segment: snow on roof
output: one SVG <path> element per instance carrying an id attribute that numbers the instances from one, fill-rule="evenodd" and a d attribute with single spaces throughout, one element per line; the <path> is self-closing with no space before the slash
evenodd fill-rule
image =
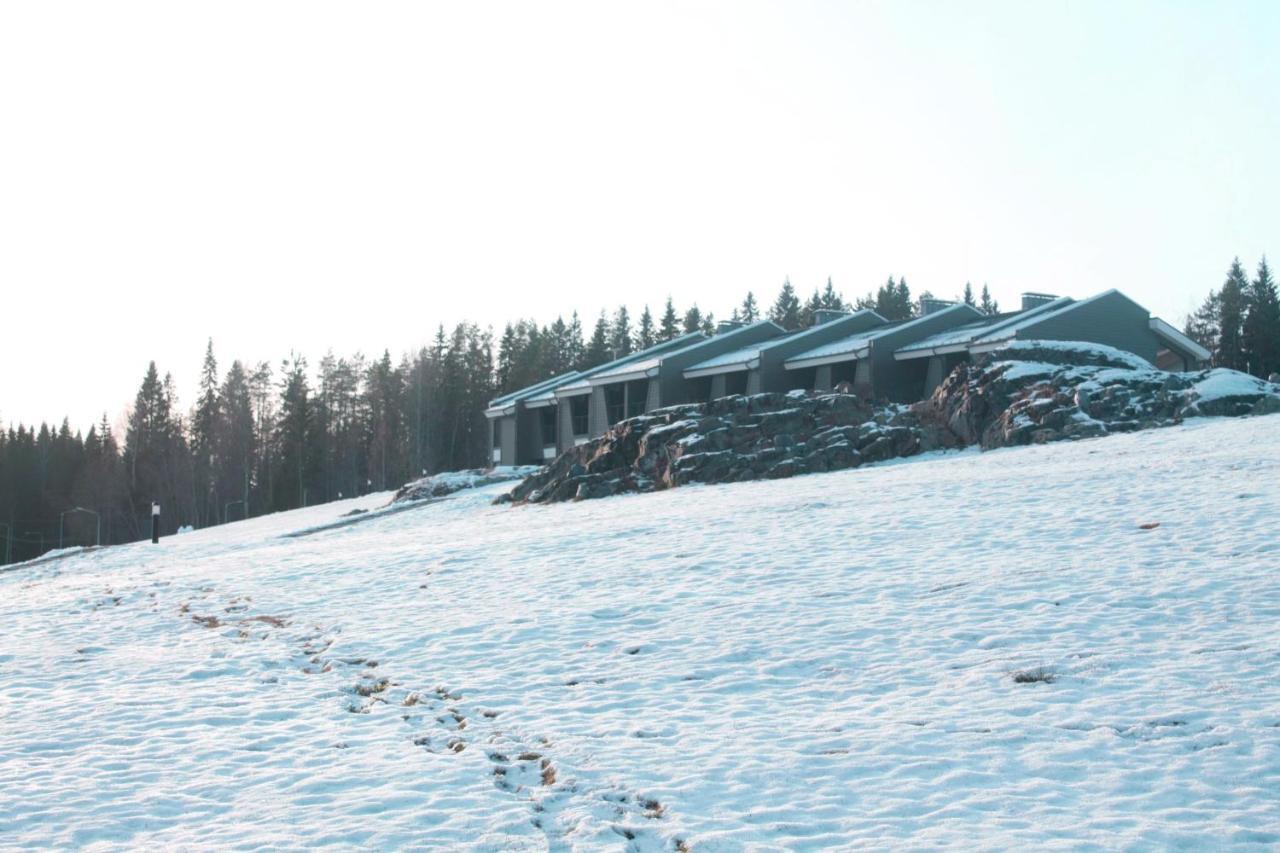
<path id="1" fill-rule="evenodd" d="M 1001 330 L 1022 326 L 1056 311 L 1074 302 L 1070 297 L 1062 297 L 1022 311 L 991 315 L 973 323 L 950 329 L 900 348 L 894 353 L 897 358 L 919 357 L 941 350 L 959 351 L 979 339 L 1000 339 L 994 333 Z"/>
<path id="2" fill-rule="evenodd" d="M 891 323 L 851 335 L 795 355 L 785 361 L 785 366 L 790 367 L 804 366 L 806 363 L 824 359 L 838 360 L 839 356 L 848 356 L 853 359 L 864 357 L 872 342 L 883 335 L 929 320 L 935 319 L 949 312 L 964 311 L 977 311 L 970 306 L 960 303 L 930 314 Z"/>
<path id="3" fill-rule="evenodd" d="M 607 372 L 613 374 L 625 366 L 634 365 L 641 360 L 647 361 L 649 356 L 655 353 L 668 353 L 685 349 L 692 343 L 703 341 L 707 338 L 700 332 L 692 332 L 627 355 L 582 372 L 576 380 L 559 387 L 555 390 L 562 396 L 585 392 L 592 386 L 588 380 Z M 623 373 L 635 372 L 630 366 Z"/>
<path id="4" fill-rule="evenodd" d="M 1106 296 L 1119 293 L 1114 288 L 1082 300 L 1077 301 L 1067 297 L 1062 297 L 1054 301 L 1019 314 L 1012 323 L 1004 324 L 972 342 L 976 346 L 990 345 L 1014 338 L 1022 330 L 1049 318 L 1062 315 Z"/>
<path id="5" fill-rule="evenodd" d="M 631 378 L 639 378 L 658 368 L 664 359 L 689 352 L 712 342 L 721 342 L 766 325 L 774 326 L 780 331 L 785 331 L 770 320 L 763 320 L 720 333 L 713 337 L 700 339 L 688 345 L 661 352 L 640 361 L 630 362 L 590 375 L 590 384 L 607 384 L 609 380 L 618 381 Z"/>
<path id="6" fill-rule="evenodd" d="M 490 401 L 489 406 L 490 410 L 500 409 L 512 404 L 528 398 L 541 392 L 552 390 L 556 387 L 572 380 L 580 374 L 576 371 L 571 371 L 513 392 Z"/>
<path id="7" fill-rule="evenodd" d="M 689 374 L 698 371 L 740 364 L 745 366 L 750 362 L 758 358 L 764 343 L 755 343 L 719 355 L 693 365 L 686 369 L 685 373 Z"/>

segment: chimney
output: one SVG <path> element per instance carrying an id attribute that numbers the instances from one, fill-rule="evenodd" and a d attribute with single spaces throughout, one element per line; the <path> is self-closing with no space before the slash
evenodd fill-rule
<path id="1" fill-rule="evenodd" d="M 745 325 L 745 324 L 739 321 L 726 320 L 722 320 L 717 323 L 716 334 L 720 334 L 738 329 Z"/>
<path id="2" fill-rule="evenodd" d="M 919 301 L 920 315 L 928 315 L 947 308 L 957 304 L 953 301 L 931 298 L 921 297 Z"/>
<path id="3" fill-rule="evenodd" d="M 846 316 L 850 316 L 850 312 L 840 310 L 828 309 L 818 309 L 813 312 L 812 326 L 818 326 Z"/>
<path id="4" fill-rule="evenodd" d="M 1021 294 L 1021 310 L 1025 311 L 1042 306 L 1059 298 L 1056 295 L 1026 292 Z"/>

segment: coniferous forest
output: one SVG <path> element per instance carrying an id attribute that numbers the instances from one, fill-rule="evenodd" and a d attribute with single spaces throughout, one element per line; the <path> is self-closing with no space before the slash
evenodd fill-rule
<path id="1" fill-rule="evenodd" d="M 507 324 L 499 337 L 469 322 L 437 331 L 429 345 L 399 358 L 325 355 L 314 365 L 297 353 L 278 363 L 219 362 L 212 340 L 207 346 L 195 401 L 179 401 L 172 376 L 149 364 L 119 436 L 106 415 L 85 434 L 73 432 L 65 418 L 59 427 L 8 425 L 0 430 L 0 564 L 29 559 L 58 546 L 123 543 L 149 536 L 151 501 L 162 504 L 162 532 L 212 525 L 396 487 L 423 474 L 485 465 L 490 447 L 484 409 L 492 398 L 571 370 L 583 370 L 688 332 L 716 333 L 716 317 L 694 305 L 680 312 L 669 297 L 657 316 L 647 306 L 634 318 L 625 306 L 596 318 L 588 333 L 576 312 L 540 327 L 533 319 Z M 1186 322 L 1186 333 L 1213 352 L 1213 364 L 1265 376 L 1280 370 L 1280 299 L 1264 258 L 1252 279 L 1236 259 L 1223 283 Z M 770 306 L 762 306 L 751 292 L 724 319 L 749 323 L 766 317 L 793 331 L 811 324 L 815 310 L 873 308 L 890 321 L 909 319 L 918 308 L 905 279 L 891 277 L 875 291 L 848 303 L 829 281 L 803 300 L 787 280 Z M 991 314 L 1000 310 L 985 284 L 977 297 L 969 283 L 954 297 Z"/>

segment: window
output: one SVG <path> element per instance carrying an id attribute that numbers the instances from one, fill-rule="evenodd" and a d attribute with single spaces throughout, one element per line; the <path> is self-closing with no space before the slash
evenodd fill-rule
<path id="1" fill-rule="evenodd" d="M 607 420 L 610 426 L 624 419 L 625 411 L 625 385 L 621 383 L 615 383 L 604 387 L 604 392 Z"/>
<path id="2" fill-rule="evenodd" d="M 743 395 L 747 393 L 749 371 L 735 371 L 725 375 L 725 395 Z"/>
<path id="3" fill-rule="evenodd" d="M 589 433 L 588 415 L 588 395 L 577 395 L 569 398 L 570 412 L 572 429 L 575 436 L 583 436 Z"/>
<path id="4" fill-rule="evenodd" d="M 557 411 L 555 406 L 544 406 L 539 411 L 539 420 L 541 432 L 541 441 L 544 446 L 556 444 Z"/>
<path id="5" fill-rule="evenodd" d="M 499 450 L 501 446 L 501 434 L 503 419 L 495 419 L 491 421 L 492 447 Z"/>
<path id="6" fill-rule="evenodd" d="M 632 418 L 644 414 L 647 404 L 648 380 L 637 380 L 627 383 L 626 389 L 626 418 Z"/>

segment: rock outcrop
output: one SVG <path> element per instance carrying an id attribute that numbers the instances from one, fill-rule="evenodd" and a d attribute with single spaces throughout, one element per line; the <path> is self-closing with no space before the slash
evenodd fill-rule
<path id="1" fill-rule="evenodd" d="M 461 490 L 525 478 L 541 470 L 538 466 L 503 466 L 490 469 L 468 469 L 437 474 L 409 482 L 397 491 L 391 503 L 420 500 L 443 497 Z"/>
<path id="2" fill-rule="evenodd" d="M 602 437 L 570 450 L 523 481 L 499 502 L 539 503 L 598 498 L 628 492 L 654 491 L 692 483 L 717 483 L 780 478 L 807 473 L 839 470 L 932 450 L 978 445 L 985 449 L 1086 438 L 1175 424 L 1193 416 L 1234 416 L 1280 412 L 1280 386 L 1229 369 L 1169 374 L 1131 354 L 1104 346 L 1046 341 L 1018 342 L 975 363 L 959 365 L 928 400 L 908 406 L 875 406 L 852 394 L 805 392 L 731 396 L 705 403 L 669 407 L 620 422 Z"/>
<path id="3" fill-rule="evenodd" d="M 852 394 L 793 392 L 786 394 L 733 395 L 707 403 L 674 406 L 622 421 L 603 437 L 566 452 L 546 468 L 522 482 L 505 500 L 536 503 L 602 497 L 624 492 L 660 490 L 690 483 L 715 483 L 777 478 L 856 467 L 862 464 L 958 444 L 950 432 L 933 418 L 928 407 L 874 407 Z"/>

